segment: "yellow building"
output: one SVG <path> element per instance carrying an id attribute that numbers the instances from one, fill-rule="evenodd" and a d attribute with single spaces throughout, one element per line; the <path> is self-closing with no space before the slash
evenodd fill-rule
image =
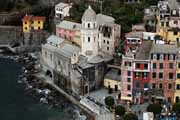
<path id="1" fill-rule="evenodd" d="M 164 21 L 166 20 L 162 21 L 160 20 L 160 16 L 158 14 L 157 19 L 157 25 L 156 26 L 157 30 L 156 30 L 158 35 L 162 36 L 163 39 L 167 40 L 167 34 L 168 36 L 167 32 L 168 34 L 169 25 L 169 21 Z"/>
<path id="2" fill-rule="evenodd" d="M 178 61 L 177 59 L 176 68 L 176 79 L 175 88 L 174 99 L 174 103 L 179 102 L 180 102 L 180 58 Z"/>
<path id="3" fill-rule="evenodd" d="M 122 87 L 121 80 L 121 73 L 120 69 L 112 68 L 107 72 L 106 76 L 105 74 L 104 83 L 104 87 L 109 88 L 111 88 L 116 91 L 120 91 Z"/>
<path id="4" fill-rule="evenodd" d="M 167 36 L 167 40 L 170 42 L 175 42 L 173 43 L 178 42 L 179 42 L 180 36 L 180 28 L 172 28 L 168 30 Z"/>
<path id="5" fill-rule="evenodd" d="M 23 32 L 27 32 L 42 30 L 44 27 L 45 17 L 37 16 L 28 15 L 24 16 L 24 18 L 22 19 L 23 23 Z"/>

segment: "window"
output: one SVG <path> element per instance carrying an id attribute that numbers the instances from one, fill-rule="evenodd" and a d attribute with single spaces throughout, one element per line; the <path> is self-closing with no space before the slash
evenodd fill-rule
<path id="1" fill-rule="evenodd" d="M 38 24 L 40 24 L 40 21 L 38 21 Z"/>
<path id="2" fill-rule="evenodd" d="M 169 73 L 169 80 L 172 80 L 173 78 L 173 73 Z"/>
<path id="3" fill-rule="evenodd" d="M 109 47 L 107 47 L 107 51 L 109 51 Z"/>
<path id="4" fill-rule="evenodd" d="M 88 23 L 88 28 L 90 28 L 90 23 Z"/>
<path id="5" fill-rule="evenodd" d="M 153 54 L 153 59 L 156 60 L 157 59 L 157 55 L 155 54 Z"/>
<path id="6" fill-rule="evenodd" d="M 127 71 L 128 76 L 131 76 L 131 71 Z"/>
<path id="7" fill-rule="evenodd" d="M 164 22 L 161 22 L 161 26 L 164 26 Z"/>
<path id="8" fill-rule="evenodd" d="M 153 69 L 156 69 L 156 63 L 153 63 Z"/>
<path id="9" fill-rule="evenodd" d="M 161 82 L 159 85 L 159 89 L 163 89 L 163 86 Z"/>
<path id="10" fill-rule="evenodd" d="M 148 64 L 144 64 L 144 69 L 148 69 Z"/>
<path id="11" fill-rule="evenodd" d="M 127 78 L 127 82 L 131 82 L 131 78 Z"/>
<path id="12" fill-rule="evenodd" d="M 178 63 L 178 68 L 180 68 L 180 63 Z"/>
<path id="13" fill-rule="evenodd" d="M 144 83 L 144 88 L 149 88 L 149 87 L 148 83 Z"/>
<path id="14" fill-rule="evenodd" d="M 156 88 L 156 84 L 154 82 L 152 85 L 153 90 L 154 89 Z"/>
<path id="15" fill-rule="evenodd" d="M 166 22 L 166 26 L 169 27 L 169 22 Z"/>
<path id="16" fill-rule="evenodd" d="M 143 78 L 147 78 L 147 73 L 145 71 L 142 75 Z"/>
<path id="17" fill-rule="evenodd" d="M 127 90 L 131 90 L 131 85 L 127 85 Z"/>
<path id="18" fill-rule="evenodd" d="M 109 41 L 107 41 L 107 44 L 109 44 Z"/>
<path id="19" fill-rule="evenodd" d="M 88 37 L 88 42 L 90 42 L 90 37 Z"/>
<path id="20" fill-rule="evenodd" d="M 96 42 L 96 37 L 94 37 L 94 42 Z"/>
<path id="21" fill-rule="evenodd" d="M 177 90 L 180 90 L 180 84 L 177 84 L 176 87 Z"/>
<path id="22" fill-rule="evenodd" d="M 45 50 L 45 56 L 47 59 L 47 52 Z"/>
<path id="23" fill-rule="evenodd" d="M 131 62 L 127 62 L 123 63 L 126 64 L 124 65 L 130 67 L 131 66 Z"/>
<path id="24" fill-rule="evenodd" d="M 136 88 L 140 88 L 141 86 L 140 82 L 136 82 Z"/>
<path id="25" fill-rule="evenodd" d="M 160 63 L 160 64 L 159 68 L 162 69 L 163 69 L 163 63 Z"/>
<path id="26" fill-rule="evenodd" d="M 34 22 L 35 21 L 30 22 L 33 24 Z"/>
<path id="27" fill-rule="evenodd" d="M 152 74 L 152 78 L 156 78 L 156 72 L 153 72 Z"/>
<path id="28" fill-rule="evenodd" d="M 176 42 L 179 42 L 179 38 L 176 38 Z"/>
<path id="29" fill-rule="evenodd" d="M 179 33 L 176 31 L 174 31 L 174 35 L 177 35 Z"/>
<path id="30" fill-rule="evenodd" d="M 174 24 L 178 24 L 178 20 L 177 22 L 175 19 Z"/>
<path id="31" fill-rule="evenodd" d="M 177 79 L 180 79 L 180 73 L 177 73 Z"/>
<path id="32" fill-rule="evenodd" d="M 168 89 L 171 90 L 172 88 L 172 84 L 170 82 L 168 85 Z"/>
<path id="33" fill-rule="evenodd" d="M 163 79 L 163 73 L 159 73 L 159 79 Z"/>
<path id="34" fill-rule="evenodd" d="M 162 54 L 160 54 L 160 60 L 163 60 L 164 55 Z"/>
<path id="35" fill-rule="evenodd" d="M 170 56 L 169 54 L 169 59 L 172 60 L 174 60 L 174 55 L 172 53 Z"/>
<path id="36" fill-rule="evenodd" d="M 50 56 L 51 62 L 53 58 L 51 57 L 53 57 L 51 53 Z"/>
<path id="37" fill-rule="evenodd" d="M 27 30 L 27 27 L 25 27 L 25 30 Z"/>
<path id="38" fill-rule="evenodd" d="M 171 97 L 168 97 L 168 102 L 172 103 L 171 102 Z"/>
<path id="39" fill-rule="evenodd" d="M 104 39 L 104 44 L 106 42 Z"/>
<path id="40" fill-rule="evenodd" d="M 172 69 L 173 69 L 173 63 L 169 63 L 169 68 Z"/>
<path id="41" fill-rule="evenodd" d="M 27 24 L 27 22 L 24 23 Z"/>
<path id="42" fill-rule="evenodd" d="M 140 77 L 140 73 L 138 72 L 136 72 L 135 75 L 136 78 Z"/>
<path id="43" fill-rule="evenodd" d="M 38 27 L 38 30 L 40 30 L 40 27 Z"/>
<path id="44" fill-rule="evenodd" d="M 140 69 L 140 63 L 136 63 L 136 69 Z"/>

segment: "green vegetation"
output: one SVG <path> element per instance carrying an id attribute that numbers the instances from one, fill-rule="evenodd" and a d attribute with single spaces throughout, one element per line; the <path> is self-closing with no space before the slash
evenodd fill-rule
<path id="1" fill-rule="evenodd" d="M 156 114 L 160 114 L 162 110 L 162 106 L 161 105 L 156 103 L 157 104 L 151 104 L 147 107 L 147 111 L 149 112 L 153 112 L 156 116 Z"/>
<path id="2" fill-rule="evenodd" d="M 138 4 L 124 4 L 122 1 L 124 0 L 103 0 L 102 7 L 102 13 L 108 15 L 109 15 L 115 18 L 117 23 L 121 25 L 122 25 L 122 33 L 126 33 L 130 31 L 133 24 L 135 24 L 143 22 L 143 14 L 144 8 L 145 8 L 151 5 L 156 5 L 158 0 L 145 0 L 142 2 Z M 71 9 L 71 18 L 79 22 L 81 21 L 81 17 L 84 11 L 87 7 L 90 4 L 96 12 L 97 13 L 101 12 L 100 11 L 100 7 L 101 5 L 99 2 L 98 4 L 85 2 L 85 0 L 81 0 L 80 2 L 74 4 L 73 9 Z"/>
<path id="3" fill-rule="evenodd" d="M 105 98 L 105 103 L 107 106 L 112 108 L 115 103 L 114 98 L 111 96 L 109 96 Z"/>
<path id="4" fill-rule="evenodd" d="M 8 12 L 13 11 L 18 11 L 23 9 L 32 7 L 32 6 L 37 4 L 39 0 L 0 0 L 0 12 L 4 12 L 4 11 Z"/>
<path id="5" fill-rule="evenodd" d="M 124 107 L 120 105 L 119 105 L 115 107 L 115 111 L 116 115 L 123 116 L 124 115 L 126 111 Z"/>
<path id="6" fill-rule="evenodd" d="M 180 103 L 175 103 L 173 106 L 173 111 L 177 113 L 178 114 L 180 114 Z"/>
<path id="7" fill-rule="evenodd" d="M 131 113 L 128 113 L 123 116 L 123 120 L 138 120 L 138 118 L 135 114 Z"/>

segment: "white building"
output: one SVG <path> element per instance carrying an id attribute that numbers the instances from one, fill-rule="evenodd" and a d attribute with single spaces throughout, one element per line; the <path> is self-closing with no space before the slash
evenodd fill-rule
<path id="1" fill-rule="evenodd" d="M 55 17 L 58 18 L 62 19 L 67 16 L 70 16 L 70 13 L 69 13 L 72 6 L 73 5 L 69 4 L 66 3 L 61 2 L 55 6 Z"/>
<path id="2" fill-rule="evenodd" d="M 115 48 L 118 44 L 118 41 L 120 37 L 120 25 L 114 24 L 114 18 L 104 15 L 100 14 L 96 15 L 95 11 L 89 6 L 84 13 L 82 17 L 82 22 L 78 30 L 80 35 L 80 42 L 81 46 L 77 46 L 68 41 L 69 40 L 65 38 L 61 38 L 61 36 L 55 36 L 53 35 L 48 38 L 46 44 L 42 45 L 42 54 L 41 61 L 42 69 L 46 75 L 52 78 L 53 82 L 66 91 L 71 92 L 75 95 L 83 95 L 88 93 L 103 86 L 102 84 L 104 79 L 105 70 L 106 64 L 113 61 L 113 56 L 115 52 Z M 61 34 L 75 35 L 74 32 L 65 30 L 60 31 Z M 66 27 L 69 26 L 69 22 L 66 22 Z M 59 26 L 58 30 L 64 28 L 61 26 Z"/>
<path id="3" fill-rule="evenodd" d="M 93 9 L 89 6 L 89 7 L 84 13 L 82 19 L 81 36 L 81 40 L 82 46 L 81 46 L 82 48 L 81 49 L 82 55 L 89 57 L 90 56 L 94 56 L 98 55 L 98 34 L 99 34 L 96 18 L 96 14 Z"/>
<path id="4" fill-rule="evenodd" d="M 144 112 L 143 115 L 143 120 L 154 120 L 154 114 L 151 112 Z"/>

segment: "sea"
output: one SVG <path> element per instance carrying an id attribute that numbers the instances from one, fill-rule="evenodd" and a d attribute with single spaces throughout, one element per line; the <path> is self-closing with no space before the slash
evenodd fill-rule
<path id="1" fill-rule="evenodd" d="M 24 85 L 17 83 L 18 79 L 18 76 L 21 72 L 22 65 L 12 60 L 0 58 L 0 120 L 69 120 L 71 119 L 71 115 L 70 114 L 66 114 L 64 110 L 56 109 L 51 107 L 47 105 L 42 104 L 38 101 L 29 96 L 26 91 Z"/>

